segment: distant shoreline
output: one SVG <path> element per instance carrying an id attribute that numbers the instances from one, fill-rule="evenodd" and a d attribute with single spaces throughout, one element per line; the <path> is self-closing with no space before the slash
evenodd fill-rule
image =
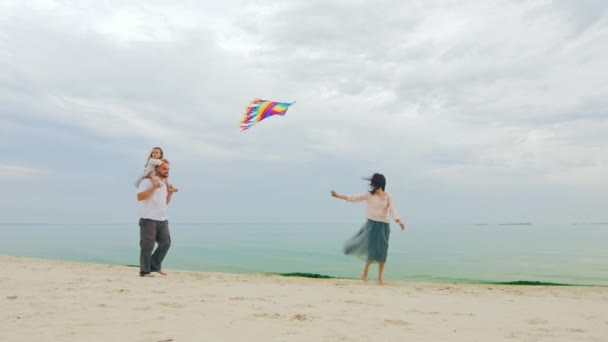
<path id="1" fill-rule="evenodd" d="M 608 222 L 594 222 L 584 223 L 580 223 L 576 222 L 578 223 L 572 223 L 572 225 L 608 225 Z"/>
<path id="2" fill-rule="evenodd" d="M 599 285 L 591 285 L 577 284 L 559 283 L 527 280 L 505 281 L 492 281 L 480 280 L 452 279 L 445 278 L 444 280 L 436 283 L 464 284 L 477 285 L 483 284 L 494 285 L 530 286 L 584 286 L 582 287 L 591 286 L 606 287 Z M 344 279 L 357 280 L 354 278 L 342 277 L 313 273 L 299 272 L 277 273 L 264 273 L 268 275 L 277 275 L 287 277 L 298 277 L 320 279 Z"/>
<path id="3" fill-rule="evenodd" d="M 414 278 L 403 280 L 393 280 L 398 282 L 419 283 L 450 284 L 477 285 L 496 285 L 519 286 L 570 286 L 593 287 L 608 287 L 605 285 L 599 285 L 579 283 L 563 283 L 532 280 L 516 280 L 508 281 L 488 280 L 453 278 L 429 278 L 419 279 Z M 273 275 L 285 277 L 297 277 L 317 279 L 331 279 L 356 280 L 359 278 L 344 277 L 308 272 L 273 272 L 251 273 L 219 272 L 209 271 L 207 273 L 222 273 L 238 275 L 256 274 L 269 275 Z M 186 269 L 179 269 L 180 271 L 201 272 L 196 270 Z M 123 266 L 136 268 L 140 266 L 136 265 L 119 265 Z M 44 259 L 52 261 L 54 259 Z"/>

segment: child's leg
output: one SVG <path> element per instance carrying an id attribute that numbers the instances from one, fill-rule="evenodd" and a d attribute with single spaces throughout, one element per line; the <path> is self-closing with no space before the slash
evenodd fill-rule
<path id="1" fill-rule="evenodd" d="M 379 263 L 378 270 L 378 280 L 377 280 L 379 284 L 383 284 L 383 273 L 385 264 L 383 263 Z"/>
<path id="2" fill-rule="evenodd" d="M 179 190 L 173 186 L 169 181 L 168 179 L 165 179 L 165 182 L 167 186 L 168 191 L 171 192 L 176 192 Z"/>
<path id="3" fill-rule="evenodd" d="M 152 181 L 155 186 L 158 186 L 160 181 L 157 175 L 153 172 L 152 172 L 148 174 L 148 178 Z"/>
<path id="4" fill-rule="evenodd" d="M 368 260 L 365 265 L 361 279 L 364 281 L 367 281 L 368 279 L 368 271 L 372 261 Z"/>

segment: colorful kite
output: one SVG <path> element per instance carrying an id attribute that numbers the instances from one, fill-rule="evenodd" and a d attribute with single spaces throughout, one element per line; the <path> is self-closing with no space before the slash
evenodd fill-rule
<path id="1" fill-rule="evenodd" d="M 252 101 L 249 104 L 246 108 L 243 119 L 240 122 L 240 126 L 242 131 L 246 130 L 255 124 L 271 116 L 275 115 L 279 115 L 283 116 L 286 112 L 289 107 L 294 103 L 288 103 L 276 102 L 258 99 L 257 98 Z"/>

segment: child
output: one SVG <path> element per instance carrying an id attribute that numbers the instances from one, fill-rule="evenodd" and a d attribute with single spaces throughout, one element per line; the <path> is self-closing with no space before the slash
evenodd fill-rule
<path id="1" fill-rule="evenodd" d="M 158 147 L 154 147 L 151 152 L 146 163 L 143 174 L 136 180 L 135 186 L 138 187 L 140 182 L 145 178 L 149 178 L 153 183 L 155 187 L 159 187 L 161 182 L 160 178 L 156 174 L 155 168 L 164 162 L 169 163 L 169 161 L 163 157 L 164 154 L 162 148 Z M 171 183 L 166 178 L 165 180 L 166 185 L 169 192 L 176 192 L 179 190 L 173 187 Z"/>
<path id="2" fill-rule="evenodd" d="M 394 206 L 392 198 L 389 193 L 385 192 L 386 180 L 382 174 L 374 173 L 371 178 L 367 178 L 370 182 L 371 191 L 362 194 L 347 196 L 331 191 L 331 196 L 351 202 L 367 201 L 367 206 L 366 211 L 367 221 L 354 237 L 348 240 L 345 245 L 345 254 L 365 258 L 366 262 L 361 279 L 367 282 L 368 274 L 368 270 L 371 263 L 376 262 L 379 264 L 378 271 L 378 283 L 383 285 L 383 275 L 384 265 L 386 261 L 388 248 L 388 242 L 390 233 L 389 220 L 386 218 L 389 211 L 391 216 L 399 225 L 403 231 L 405 226 Z"/>

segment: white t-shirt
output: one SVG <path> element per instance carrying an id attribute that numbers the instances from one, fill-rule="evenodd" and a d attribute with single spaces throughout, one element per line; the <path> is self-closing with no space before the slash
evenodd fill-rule
<path id="1" fill-rule="evenodd" d="M 167 199 L 168 191 L 165 183 L 161 181 L 161 187 L 157 189 L 148 199 L 141 201 L 142 205 L 140 209 L 140 217 L 142 218 L 163 221 L 167 220 Z M 149 178 L 145 178 L 140 183 L 138 187 L 138 194 L 153 187 L 153 183 Z"/>

